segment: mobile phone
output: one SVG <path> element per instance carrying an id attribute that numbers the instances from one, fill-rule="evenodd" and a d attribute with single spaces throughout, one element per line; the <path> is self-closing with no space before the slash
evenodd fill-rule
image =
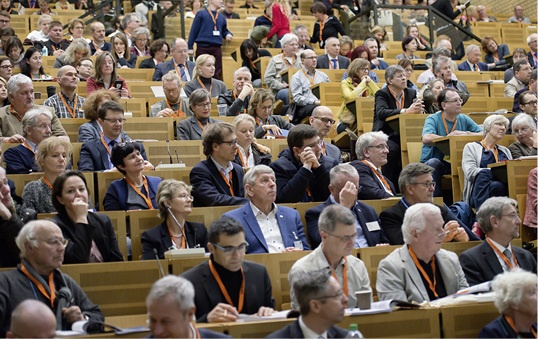
<path id="1" fill-rule="evenodd" d="M 114 83 L 114 87 L 120 90 L 121 90 L 123 85 L 123 81 L 119 80 L 116 80 Z"/>

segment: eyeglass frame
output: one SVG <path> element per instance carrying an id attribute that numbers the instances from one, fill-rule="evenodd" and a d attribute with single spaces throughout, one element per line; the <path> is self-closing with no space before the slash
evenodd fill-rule
<path id="1" fill-rule="evenodd" d="M 330 122 L 331 125 L 333 125 L 337 122 L 333 119 L 326 118 L 314 116 L 312 118 L 320 120 L 323 124 L 326 124 Z"/>
<path id="2" fill-rule="evenodd" d="M 63 247 L 65 249 L 67 246 L 69 242 L 69 240 L 64 238 L 62 239 L 58 238 L 54 238 L 45 240 L 36 238 L 31 238 L 28 240 L 33 241 L 40 241 L 46 243 L 47 245 L 52 246 L 58 247 L 59 245 Z"/>
<path id="3" fill-rule="evenodd" d="M 232 254 L 236 251 L 239 253 L 241 253 L 244 249 L 245 253 L 248 248 L 249 244 L 245 239 L 245 242 L 240 245 L 236 247 L 223 247 L 214 243 L 209 243 L 211 244 L 222 251 L 227 255 L 231 255 Z"/>
<path id="4" fill-rule="evenodd" d="M 125 118 L 119 119 L 103 118 L 100 120 L 106 121 L 112 124 L 118 123 L 121 124 L 125 123 L 126 119 Z"/>
<path id="5" fill-rule="evenodd" d="M 431 187 L 435 189 L 436 185 L 436 182 L 432 181 L 431 183 L 427 182 L 423 182 L 419 183 L 417 182 L 411 184 L 415 185 L 420 185 L 427 186 L 428 190 Z"/>

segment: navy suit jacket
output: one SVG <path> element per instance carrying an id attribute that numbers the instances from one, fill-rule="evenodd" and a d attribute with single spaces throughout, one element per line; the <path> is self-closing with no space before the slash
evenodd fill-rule
<path id="1" fill-rule="evenodd" d="M 513 330 L 513 328 L 509 324 L 504 316 L 500 316 L 482 328 L 477 338 L 520 338 L 519 334 Z M 536 321 L 532 326 L 535 332 L 537 328 Z"/>
<path id="2" fill-rule="evenodd" d="M 245 232 L 245 238 L 249 245 L 246 254 L 257 253 L 269 253 L 267 243 L 249 203 L 237 209 L 228 212 L 223 215 L 233 218 L 241 223 Z M 297 239 L 302 241 L 304 250 L 311 250 L 305 236 L 299 213 L 294 209 L 283 206 L 278 206 L 276 214 L 276 217 L 282 238 L 285 247 L 295 247 L 294 243 Z"/>
<path id="3" fill-rule="evenodd" d="M 105 195 L 103 203 L 105 211 L 127 210 L 128 187 L 125 178 L 112 182 L 107 191 Z M 147 181 L 148 185 L 149 195 L 154 209 L 158 208 L 155 198 L 158 186 L 162 180 L 160 177 L 146 176 Z"/>
<path id="4" fill-rule="evenodd" d="M 330 62 L 329 58 L 327 54 L 324 54 L 317 57 L 317 69 L 331 69 Z M 339 55 L 338 54 L 337 60 L 338 58 L 338 63 L 339 69 L 347 69 L 350 63 L 350 59 L 346 57 Z"/>
<path id="5" fill-rule="evenodd" d="M 382 88 L 375 93 L 375 102 L 374 121 L 372 131 L 382 131 L 390 137 L 392 137 L 400 132 L 398 131 L 394 131 L 385 120 L 391 116 L 399 114 L 401 109 L 397 106 L 396 100 L 389 91 L 389 86 Z M 410 107 L 416 97 L 416 91 L 406 87 L 404 90 L 405 95 L 404 102 L 404 109 Z M 399 136 L 398 138 L 398 145 L 399 143 Z"/>
<path id="6" fill-rule="evenodd" d="M 480 283 L 490 281 L 497 275 L 504 272 L 502 267 L 492 247 L 485 240 L 479 245 L 465 251 L 460 254 L 459 259 L 467 280 L 470 286 L 479 284 Z M 520 268 L 533 273 L 537 272 L 536 262 L 532 254 L 528 251 L 512 245 L 515 256 Z"/>
<path id="7" fill-rule="evenodd" d="M 382 183 L 378 180 L 374 171 L 371 167 L 359 160 L 356 160 L 349 163 L 356 168 L 359 174 L 361 190 L 358 195 L 358 199 L 363 200 L 384 199 L 382 198 L 394 197 L 394 195 L 391 195 L 387 192 L 385 190 Z M 387 182 L 392 192 L 395 193 L 396 191 L 394 185 L 387 177 L 383 176 Z"/>
<path id="8" fill-rule="evenodd" d="M 110 169 L 108 167 L 109 163 L 108 156 L 108 152 L 102 142 L 100 138 L 98 139 L 90 140 L 83 143 L 80 153 L 80 158 L 78 162 L 78 169 L 81 171 L 104 171 Z M 141 149 L 140 153 L 145 160 L 147 160 L 145 149 L 141 143 L 139 143 Z"/>
<path id="9" fill-rule="evenodd" d="M 467 61 L 464 61 L 464 62 L 458 65 L 458 70 L 463 71 L 472 71 L 472 70 Z M 482 62 L 478 62 L 477 67 L 478 65 L 479 71 L 488 71 L 489 68 L 488 68 L 487 64 L 486 64 Z"/>
<path id="10" fill-rule="evenodd" d="M 527 54 L 528 60 L 532 68 L 536 68 L 536 62 L 532 54 L 532 51 L 529 51 Z"/>
<path id="11" fill-rule="evenodd" d="M 265 338 L 304 338 L 304 335 L 301 329 L 299 324 L 299 320 L 296 321 L 279 330 L 270 334 Z M 348 333 L 348 331 L 342 328 L 335 326 L 331 326 L 327 331 L 327 338 L 345 338 Z"/>
<path id="12" fill-rule="evenodd" d="M 370 247 L 376 246 L 377 244 L 384 243 L 389 243 L 389 242 L 382 229 L 370 232 L 366 224 L 370 222 L 377 222 L 380 227 L 379 218 L 374 208 L 373 208 L 357 200 L 357 204 L 353 207 L 352 211 L 362 229 L 367 242 Z M 321 238 L 319 233 L 318 222 L 319 217 L 324 208 L 333 204 L 330 196 L 325 202 L 306 211 L 305 216 L 307 227 L 308 238 L 313 249 L 319 246 L 321 242 Z"/>
<path id="13" fill-rule="evenodd" d="M 27 174 L 31 172 L 41 172 L 35 161 L 35 157 L 34 153 L 27 148 L 23 144 L 7 149 L 4 153 L 4 161 L 6 164 L 6 174 Z"/>
<path id="14" fill-rule="evenodd" d="M 172 59 L 165 62 L 159 64 L 155 66 L 155 71 L 152 80 L 155 81 L 160 81 L 162 80 L 162 76 L 166 74 L 170 71 L 173 70 L 175 71 L 174 60 Z M 192 78 L 192 74 L 195 67 L 195 63 L 187 60 L 186 63 L 186 68 L 189 74 L 190 78 L 191 80 Z"/>
<path id="15" fill-rule="evenodd" d="M 249 201 L 245 196 L 243 184 L 243 180 L 244 172 L 241 166 L 233 162 L 232 181 L 234 195 L 232 196 L 228 185 L 214 163 L 211 159 L 207 159 L 200 162 L 194 166 L 190 173 L 190 183 L 193 187 L 192 194 L 194 198 L 194 207 L 215 206 L 222 206 L 243 205 Z"/>
<path id="16" fill-rule="evenodd" d="M 371 68 L 372 70 L 376 69 L 381 70 L 385 70 L 390 66 L 384 60 L 378 59 L 379 65 L 377 67 L 373 64 L 371 64 Z"/>
<path id="17" fill-rule="evenodd" d="M 100 49 L 103 51 L 111 51 L 111 47 L 112 47 L 111 43 L 105 41 L 103 47 Z M 93 41 L 88 45 L 90 45 L 91 55 L 93 56 L 96 52 L 97 50 L 94 45 Z"/>
<path id="18" fill-rule="evenodd" d="M 142 260 L 150 260 L 155 259 L 155 254 L 153 250 L 157 248 L 158 255 L 160 259 L 164 259 L 164 252 L 168 251 L 172 246 L 172 241 L 165 221 L 149 230 L 143 232 L 141 237 L 142 247 Z M 186 242 L 189 248 L 202 247 L 207 251 L 208 234 L 207 229 L 204 224 L 200 223 L 188 222 L 186 221 L 184 226 Z"/>
<path id="19" fill-rule="evenodd" d="M 141 61 L 138 68 L 143 69 L 155 69 L 156 67 L 156 65 L 152 57 L 145 59 Z"/>

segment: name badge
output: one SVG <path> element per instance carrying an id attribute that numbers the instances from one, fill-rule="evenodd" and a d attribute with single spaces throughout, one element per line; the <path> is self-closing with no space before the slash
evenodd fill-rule
<path id="1" fill-rule="evenodd" d="M 366 225 L 369 231 L 371 232 L 380 230 L 380 226 L 378 222 L 376 221 L 372 221 L 374 222 L 367 222 Z"/>
<path id="2" fill-rule="evenodd" d="M 294 247 L 302 250 L 304 249 L 303 246 L 303 245 L 302 241 L 298 240 L 297 240 L 295 241 L 294 242 Z"/>
<path id="3" fill-rule="evenodd" d="M 216 30 L 214 32 L 213 30 L 213 35 L 216 36 L 220 36 L 220 34 L 221 36 L 220 31 Z"/>

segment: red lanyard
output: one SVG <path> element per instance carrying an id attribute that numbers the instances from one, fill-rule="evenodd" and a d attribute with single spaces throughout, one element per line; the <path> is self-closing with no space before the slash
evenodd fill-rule
<path id="1" fill-rule="evenodd" d="M 495 146 L 493 152 L 495 159 L 496 162 L 499 162 L 498 154 L 498 150 L 497 146 Z M 485 151 L 490 151 L 490 150 L 485 144 L 483 139 L 481 142 L 482 146 L 487 150 Z"/>
<path id="2" fill-rule="evenodd" d="M 377 172 L 379 171 L 367 161 L 366 160 L 362 160 L 362 162 L 369 166 L 373 171 L 375 174 L 383 184 L 390 193 L 393 193 L 390 188 L 389 184 L 388 183 L 384 177 Z"/>
<path id="3" fill-rule="evenodd" d="M 322 33 L 327 19 L 328 17 L 326 14 L 323 19 L 324 20 L 319 22 L 320 28 L 319 38 L 320 44 L 323 40 L 322 37 Z"/>
<path id="4" fill-rule="evenodd" d="M 147 181 L 145 176 L 143 176 L 143 184 L 146 191 L 147 192 L 147 196 L 143 195 L 141 191 L 136 188 L 132 182 L 126 177 L 125 178 L 125 179 L 127 182 L 133 189 L 136 193 L 144 199 L 150 210 L 152 210 L 154 209 L 149 195 L 149 191 Z"/>
<path id="5" fill-rule="evenodd" d="M 46 298 L 50 300 L 51 304 L 51 307 L 54 307 L 54 303 L 56 295 L 55 294 L 55 288 L 53 280 L 53 275 L 52 271 L 49 275 L 49 288 L 51 292 L 50 297 L 45 288 L 36 278 L 31 275 L 24 265 L 25 264 L 21 262 L 21 269 L 24 274 L 37 286 L 39 290 Z"/>
<path id="6" fill-rule="evenodd" d="M 48 179 L 44 176 L 43 175 L 43 180 L 44 182 L 51 191 L 52 191 L 52 186 Z"/>
<path id="7" fill-rule="evenodd" d="M 234 102 L 237 98 L 237 94 L 236 96 L 235 90 L 233 90 Z M 245 113 L 244 111 L 244 107 L 240 112 L 240 114 L 244 114 Z"/>
<path id="8" fill-rule="evenodd" d="M 167 227 L 172 241 L 177 249 L 186 249 L 185 236 L 184 228 L 181 228 L 182 234 L 182 242 L 181 247 L 179 246 L 178 245 L 172 232 L 167 222 Z"/>
<path id="9" fill-rule="evenodd" d="M 25 147 L 31 151 L 34 155 L 35 157 L 35 153 L 34 151 L 29 145 L 26 141 L 27 140 L 23 141 L 23 143 L 24 147 Z"/>
<path id="10" fill-rule="evenodd" d="M 433 278 L 433 284 L 432 282 L 427 274 L 422 267 L 413 251 L 411 247 L 408 247 L 409 251 L 410 254 L 416 266 L 429 285 L 430 290 L 433 292 L 434 296 L 438 298 L 439 297 L 435 289 L 436 284 L 435 269 L 435 264 L 434 257 L 433 255 L 430 262 L 431 268 L 432 266 Z"/>
<path id="11" fill-rule="evenodd" d="M 207 86 L 206 88 L 205 86 L 201 81 L 199 76 L 198 75 L 197 79 L 201 86 L 207 90 Z M 209 92 L 211 96 L 212 90 L 213 80 L 211 77 L 211 83 L 209 91 Z"/>
<path id="12" fill-rule="evenodd" d="M 195 118 L 200 126 L 205 133 L 205 129 L 201 122 L 198 120 L 199 119 L 195 117 Z M 209 119 L 208 122 L 207 122 L 205 127 L 208 127 L 209 125 Z"/>
<path id="13" fill-rule="evenodd" d="M 308 75 L 304 70 L 305 69 L 301 69 L 305 76 L 307 77 L 311 84 L 311 87 L 314 86 L 315 76 L 316 76 L 315 69 L 314 71 L 314 75 L 311 81 Z"/>
<path id="14" fill-rule="evenodd" d="M 63 97 L 63 96 L 60 92 L 59 95 L 63 103 L 68 111 L 72 117 L 73 118 L 75 118 L 75 114 L 68 105 Z M 77 95 L 75 93 L 74 105 L 74 109 L 72 110 L 76 110 L 77 106 Z"/>
<path id="15" fill-rule="evenodd" d="M 217 21 L 219 14 L 220 13 L 216 12 L 216 16 L 213 15 L 212 11 L 208 8 L 205 9 L 209 12 L 209 13 L 214 23 L 214 29 L 216 32 L 217 28 Z"/>
<path id="16" fill-rule="evenodd" d="M 346 298 L 348 295 L 348 287 L 347 268 L 347 259 L 348 258 L 344 257 L 343 277 L 343 287 Z M 334 277 L 336 281 L 339 281 L 337 277 L 335 272 L 332 267 L 330 267 L 331 269 L 332 276 Z"/>
<path id="17" fill-rule="evenodd" d="M 181 107 L 181 97 L 179 103 L 179 108 L 176 112 L 175 110 L 174 113 L 173 117 L 184 117 L 186 116 L 184 112 L 182 112 Z M 165 101 L 169 109 L 173 110 L 167 99 L 165 99 Z"/>
<path id="18" fill-rule="evenodd" d="M 229 176 L 229 180 L 219 169 L 219 172 L 225 181 L 229 188 L 231 193 L 231 196 L 234 196 L 233 185 L 232 176 L 232 172 L 230 171 L 228 175 Z"/>
<path id="19" fill-rule="evenodd" d="M 212 273 L 213 276 L 217 282 L 221 291 L 225 298 L 228 303 L 232 306 L 234 306 L 234 305 L 220 277 L 213 264 L 211 259 L 210 258 L 209 263 L 210 269 Z M 239 313 L 242 311 L 244 302 L 245 292 L 245 279 L 243 271 L 241 267 L 242 281 L 241 287 L 240 289 L 238 305 L 237 309 Z"/>
<path id="20" fill-rule="evenodd" d="M 22 118 L 13 110 L 13 106 L 11 104 L 10 108 L 10 112 L 14 115 L 16 116 L 19 121 L 22 121 Z"/>
<path id="21" fill-rule="evenodd" d="M 506 256 L 503 252 L 500 251 L 497 247 L 486 235 L 486 240 L 488 243 L 492 248 L 501 258 L 508 266 L 511 270 L 512 269 L 514 268 L 511 262 Z M 519 267 L 513 248 L 511 250 L 514 261 L 515 266 L 518 267 Z"/>
<path id="22" fill-rule="evenodd" d="M 101 132 L 101 136 L 100 137 L 103 144 L 109 155 L 109 156 L 111 155 L 111 151 L 108 145 L 105 141 L 103 136 L 103 132 Z M 120 139 L 120 143 L 122 141 L 121 137 Z"/>
<path id="23" fill-rule="evenodd" d="M 517 335 L 517 338 L 521 338 L 518 331 L 516 330 L 515 325 L 513 320 L 510 316 L 506 315 L 504 315 L 505 318 L 508 323 L 512 329 Z M 535 338 L 537 337 L 537 334 L 533 327 L 531 325 L 531 331 Z"/>
<path id="24" fill-rule="evenodd" d="M 282 56 L 285 63 L 288 67 L 288 68 L 293 67 L 293 66 L 295 62 L 295 54 L 292 59 L 292 63 L 290 65 L 284 56 L 284 52 L 282 55 Z"/>
<path id="25" fill-rule="evenodd" d="M 444 125 L 447 135 L 447 136 L 455 130 L 457 123 L 457 117 L 456 119 L 453 126 L 451 131 L 449 133 L 447 125 L 446 120 L 443 114 L 441 114 L 442 116 L 443 121 Z"/>
<path id="26" fill-rule="evenodd" d="M 405 92 L 403 92 L 402 97 L 400 101 L 396 98 L 396 96 L 389 86 L 386 87 L 388 87 L 391 94 L 394 98 L 397 104 L 401 111 L 401 108 L 402 110 L 404 105 L 405 99 Z"/>

